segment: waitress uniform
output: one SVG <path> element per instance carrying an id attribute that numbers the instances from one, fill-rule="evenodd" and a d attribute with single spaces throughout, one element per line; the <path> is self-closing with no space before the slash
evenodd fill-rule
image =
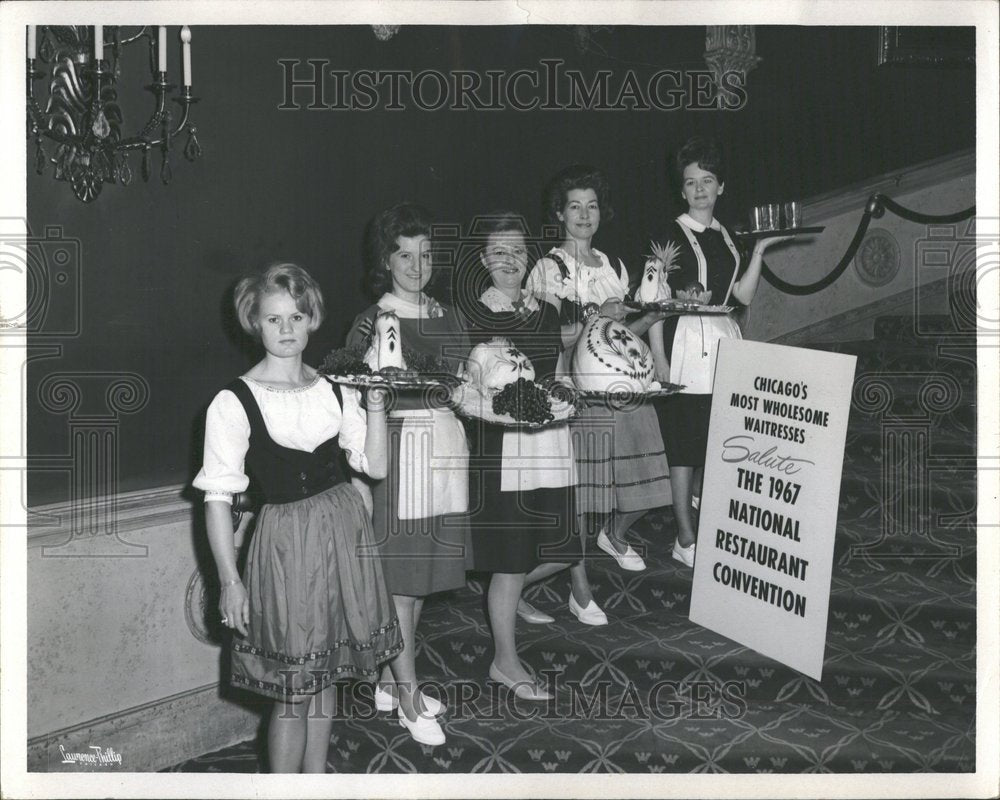
<path id="1" fill-rule="evenodd" d="M 375 679 L 380 666 L 403 650 L 400 630 L 379 560 L 360 554 L 373 546 L 374 536 L 360 493 L 348 481 L 348 466 L 363 473 L 368 468 L 364 452 L 366 421 L 354 390 L 343 390 L 318 376 L 311 384 L 297 389 L 277 390 L 247 378 L 238 379 L 216 395 L 207 412 L 204 464 L 193 484 L 206 492 L 205 499 L 231 502 L 233 494 L 247 490 L 251 478 L 264 503 L 257 516 L 243 577 L 249 604 L 248 635 L 232 637 L 231 684 L 275 699 L 317 693 L 341 678 Z"/>
<path id="2" fill-rule="evenodd" d="M 663 343 L 670 362 L 670 382 L 686 386 L 682 392 L 658 400 L 655 404 L 669 464 L 676 466 L 704 466 L 705 455 L 719 339 L 727 338 L 743 338 L 740 329 L 732 314 L 722 316 L 689 314 L 668 317 L 663 323 Z M 667 300 L 696 281 L 712 293 L 709 303 L 719 305 L 742 306 L 732 295 L 733 286 L 746 268 L 743 258 L 725 227 L 716 220 L 706 227 L 685 213 L 678 217 L 670 227 L 664 239 L 680 248 L 678 259 L 679 268 L 668 273 L 656 300 Z"/>

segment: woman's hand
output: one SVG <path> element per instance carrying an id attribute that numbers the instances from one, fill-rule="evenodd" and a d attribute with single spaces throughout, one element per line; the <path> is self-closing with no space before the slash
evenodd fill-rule
<path id="1" fill-rule="evenodd" d="M 617 298 L 608 298 L 600 307 L 600 314 L 620 322 L 624 319 L 626 312 L 626 308 L 622 300 Z"/>
<path id="2" fill-rule="evenodd" d="M 221 591 L 219 607 L 223 625 L 237 631 L 243 636 L 247 636 L 247 627 L 249 620 L 249 605 L 247 592 L 241 581 L 231 585 L 224 586 Z"/>
<path id="3" fill-rule="evenodd" d="M 761 256 L 769 248 L 775 244 L 790 241 L 796 237 L 793 235 L 762 238 L 757 240 L 754 245 L 753 252 L 753 256 Z"/>

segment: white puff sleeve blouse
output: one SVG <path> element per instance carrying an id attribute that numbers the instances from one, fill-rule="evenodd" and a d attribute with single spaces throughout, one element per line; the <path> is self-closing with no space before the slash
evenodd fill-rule
<path id="1" fill-rule="evenodd" d="M 276 443 L 284 447 L 311 452 L 321 443 L 339 434 L 339 444 L 353 470 L 367 474 L 369 469 L 364 450 L 367 431 L 366 412 L 362 409 L 357 389 L 341 386 L 344 406 L 341 410 L 332 388 L 325 379 L 318 376 L 311 384 L 297 389 L 279 390 L 243 377 L 259 407 L 269 434 Z M 219 500 L 231 503 L 233 494 L 245 491 L 250 483 L 243 463 L 249 447 L 250 424 L 243 406 L 233 392 L 223 389 L 214 398 L 207 411 L 203 465 L 192 485 L 205 492 L 205 500 Z"/>

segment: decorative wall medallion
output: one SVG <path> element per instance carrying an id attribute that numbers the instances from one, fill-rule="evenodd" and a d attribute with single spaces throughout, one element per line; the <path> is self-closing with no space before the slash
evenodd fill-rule
<path id="1" fill-rule="evenodd" d="M 221 622 L 214 602 L 209 603 L 209 594 L 200 570 L 196 568 L 187 585 L 185 600 L 185 615 L 187 624 L 191 632 L 198 640 L 208 644 L 217 645 L 221 640 Z M 215 591 L 215 601 L 219 593 Z"/>
<path id="2" fill-rule="evenodd" d="M 900 251 L 898 243 L 893 235 L 885 229 L 870 227 L 855 256 L 854 264 L 859 277 L 866 285 L 877 287 L 886 285 L 892 281 L 898 273 L 900 265 Z"/>

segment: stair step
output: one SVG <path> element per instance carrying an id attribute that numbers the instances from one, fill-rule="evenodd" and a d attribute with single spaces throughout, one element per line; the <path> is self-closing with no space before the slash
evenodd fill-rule
<path id="1" fill-rule="evenodd" d="M 884 339 L 907 340 L 924 340 L 938 337 L 962 335 L 975 337 L 975 328 L 970 326 L 970 322 L 957 315 L 953 318 L 945 315 L 930 315 L 917 318 L 911 315 L 881 317 L 874 322 L 874 336 L 876 340 Z"/>

